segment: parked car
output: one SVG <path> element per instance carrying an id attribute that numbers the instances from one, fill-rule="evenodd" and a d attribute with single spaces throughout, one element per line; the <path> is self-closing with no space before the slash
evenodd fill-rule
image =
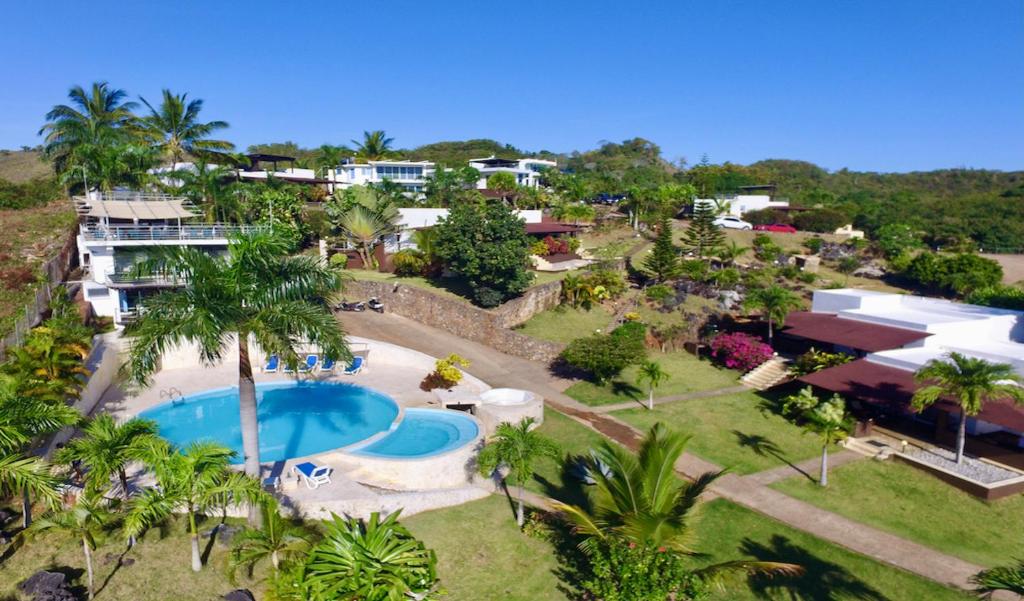
<path id="1" fill-rule="evenodd" d="M 763 224 L 755 225 L 753 229 L 757 231 L 762 231 L 786 233 L 797 233 L 797 229 L 791 225 L 779 223 L 773 223 L 771 224 Z"/>
<path id="2" fill-rule="evenodd" d="M 753 229 L 752 224 L 734 216 L 721 216 L 714 220 L 714 224 L 723 228 L 745 230 L 749 230 Z"/>

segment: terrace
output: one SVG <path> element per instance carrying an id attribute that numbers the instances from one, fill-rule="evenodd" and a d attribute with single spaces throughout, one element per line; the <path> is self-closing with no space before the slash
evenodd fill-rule
<path id="1" fill-rule="evenodd" d="M 121 242 L 132 243 L 136 242 L 181 241 L 195 242 L 208 241 L 224 244 L 230 236 L 264 230 L 265 226 L 214 223 L 198 225 L 118 225 L 84 224 L 79 228 L 84 241 Z"/>

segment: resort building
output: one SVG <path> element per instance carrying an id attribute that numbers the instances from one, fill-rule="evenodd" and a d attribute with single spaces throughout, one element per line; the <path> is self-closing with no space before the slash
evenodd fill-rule
<path id="1" fill-rule="evenodd" d="M 327 172 L 326 177 L 331 183 L 330 190 L 337 186 L 343 189 L 355 185 L 363 185 L 378 184 L 388 180 L 401 185 L 409 192 L 414 193 L 422 192 L 427 180 L 435 172 L 435 164 L 427 161 L 379 160 L 371 160 L 363 163 L 353 162 L 342 164 Z"/>
<path id="2" fill-rule="evenodd" d="M 713 198 L 699 198 L 694 200 L 694 206 L 708 204 L 713 208 L 718 208 L 722 210 L 722 214 L 742 217 L 746 212 L 771 208 L 789 209 L 789 200 L 775 197 L 775 185 L 762 185 L 760 186 L 746 186 L 738 188 L 735 193 L 717 195 Z"/>
<path id="3" fill-rule="evenodd" d="M 846 396 L 864 412 L 879 415 L 910 417 L 915 422 L 934 426 L 936 437 L 946 437 L 959 419 L 958 405 L 944 401 L 920 415 L 911 412 L 909 402 L 918 385 L 913 374 L 927 363 L 955 352 L 997 363 L 1008 363 L 1024 377 L 1024 312 L 965 304 L 938 299 L 851 289 L 815 291 L 811 311 L 790 313 L 783 332 L 792 344 L 812 345 L 819 349 L 841 351 L 856 356 L 851 362 L 803 376 L 799 381 Z M 1007 402 L 989 402 L 977 417 L 968 418 L 967 432 L 994 445 L 1015 448 L 1024 447 L 1024 409 Z"/>
<path id="4" fill-rule="evenodd" d="M 186 223 L 199 215 L 185 198 L 149 192 L 118 192 L 106 193 L 92 192 L 85 196 L 75 196 L 74 201 L 79 215 L 83 218 L 77 239 L 79 263 L 85 271 L 83 278 L 83 294 L 97 315 L 112 317 L 117 325 L 123 325 L 135 317 L 141 300 L 161 289 L 174 286 L 176 282 L 157 277 L 132 278 L 130 272 L 135 263 L 145 258 L 148 249 L 158 246 L 194 246 L 211 253 L 226 252 L 229 235 L 259 227 L 239 225 Z"/>
<path id="5" fill-rule="evenodd" d="M 530 158 L 510 159 L 500 159 L 493 155 L 489 157 L 469 160 L 469 166 L 480 171 L 481 177 L 477 184 L 478 189 L 487 189 L 487 178 L 499 172 L 506 172 L 514 175 L 519 186 L 539 188 L 541 173 L 547 169 L 554 169 L 558 164 L 554 161 Z"/>

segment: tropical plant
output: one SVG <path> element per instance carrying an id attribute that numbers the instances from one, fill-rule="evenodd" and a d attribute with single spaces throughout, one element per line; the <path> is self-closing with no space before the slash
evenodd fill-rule
<path id="1" fill-rule="evenodd" d="M 680 267 L 679 252 L 672 240 L 673 235 L 670 220 L 664 217 L 658 224 L 658 233 L 651 251 L 643 261 L 644 268 L 654 274 L 656 280 L 660 283 L 679 275 Z"/>
<path id="2" fill-rule="evenodd" d="M 1024 598 L 1024 561 L 1019 561 L 1014 565 L 1000 566 L 984 570 L 973 576 L 970 581 L 977 586 L 975 590 L 983 599 L 991 599 L 999 591 L 1006 591 Z"/>
<path id="3" fill-rule="evenodd" d="M 302 524 L 289 521 L 280 514 L 277 501 L 271 497 L 265 500 L 261 511 L 262 523 L 259 529 L 248 529 L 236 535 L 232 540 L 232 548 L 230 564 L 230 572 L 233 577 L 243 566 L 251 577 L 255 566 L 264 561 L 269 560 L 275 574 L 280 571 L 283 562 L 302 557 L 312 544 L 313 535 Z"/>
<path id="4" fill-rule="evenodd" d="M 474 189 L 480 178 L 480 172 L 474 168 L 465 165 L 451 169 L 438 168 L 427 178 L 424 188 L 424 193 L 430 207 L 450 207 L 462 202 L 468 202 L 479 197 L 479 193 Z"/>
<path id="5" fill-rule="evenodd" d="M 734 264 L 736 259 L 740 258 L 750 250 L 748 247 L 741 246 L 735 241 L 730 241 L 713 249 L 712 254 L 725 266 L 730 266 Z"/>
<path id="6" fill-rule="evenodd" d="M 287 256 L 288 243 L 275 234 L 261 231 L 232 237 L 225 256 L 214 256 L 194 247 L 153 247 L 148 258 L 134 267 L 134 276 L 161 275 L 187 282 L 184 286 L 155 295 L 144 302 L 145 311 L 126 331 L 129 341 L 128 374 L 134 382 L 146 382 L 156 370 L 161 356 L 182 343 L 191 342 L 198 346 L 200 359 L 206 364 L 221 363 L 233 343 L 238 342 L 240 419 L 246 473 L 255 478 L 260 474 L 258 425 L 255 388 L 249 345 L 253 339 L 265 353 L 277 355 L 293 367 L 299 362 L 297 347 L 302 343 L 316 346 L 324 357 L 342 360 L 351 358 L 344 335 L 330 308 L 330 299 L 341 289 L 342 273 L 314 256 Z"/>
<path id="7" fill-rule="evenodd" d="M 127 464 L 140 458 L 143 449 L 147 448 L 157 436 L 157 427 L 155 422 L 139 418 L 130 419 L 120 424 L 109 414 L 103 413 L 90 420 L 84 427 L 82 436 L 72 439 L 54 456 L 57 462 L 67 464 L 77 461 L 87 468 L 87 489 L 101 494 L 111 488 L 111 478 L 116 476 L 124 499 L 128 500 L 130 496 L 127 473 Z"/>
<path id="8" fill-rule="evenodd" d="M 303 565 L 301 576 L 301 582 L 307 601 L 357 600 L 362 601 L 399 601 L 410 598 L 426 600 L 437 583 L 436 555 L 398 522 L 399 510 L 381 519 L 379 513 L 373 512 L 368 521 L 342 518 L 332 513 L 332 520 L 326 523 L 323 539 L 313 547 Z"/>
<path id="9" fill-rule="evenodd" d="M 763 317 L 768 323 L 768 344 L 772 345 L 774 326 L 782 327 L 789 313 L 802 307 L 802 303 L 799 297 L 791 291 L 777 284 L 773 284 L 766 287 L 753 289 L 748 293 L 743 305 L 746 310 L 760 310 Z"/>
<path id="10" fill-rule="evenodd" d="M 518 488 L 516 518 L 517 525 L 522 528 L 525 522 L 523 491 L 525 484 L 533 478 L 536 462 L 545 457 L 555 459 L 559 457 L 559 448 L 556 443 L 535 431 L 535 421 L 532 417 L 524 418 L 516 425 L 506 422 L 499 424 L 496 430 L 478 456 L 478 464 L 481 475 L 490 476 L 503 465 L 509 469 L 509 476 Z"/>
<path id="11" fill-rule="evenodd" d="M 142 132 L 162 154 L 174 164 L 178 163 L 187 155 L 196 155 L 212 151 L 231 151 L 235 146 L 228 141 L 209 139 L 215 132 L 230 127 L 226 121 L 199 122 L 199 117 L 204 101 L 200 99 L 188 100 L 187 94 L 173 94 L 169 89 L 163 89 L 161 104 L 156 108 L 144 98 L 139 97 L 143 104 L 150 110 L 150 114 L 141 119 Z"/>
<path id="12" fill-rule="evenodd" d="M 155 477 L 156 486 L 142 491 L 131 500 L 124 528 L 128 537 L 137 537 L 149 528 L 166 520 L 175 510 L 183 509 L 187 515 L 191 549 L 191 568 L 197 572 L 202 569 L 197 518 L 201 513 L 244 503 L 255 504 L 263 501 L 267 495 L 261 489 L 259 480 L 231 469 L 230 464 L 235 453 L 226 447 L 212 442 L 195 442 L 179 450 L 160 438 L 149 442 L 141 453 L 141 457 Z"/>
<path id="13" fill-rule="evenodd" d="M 88 598 L 92 599 L 95 594 L 95 581 L 92 555 L 98 544 L 113 524 L 114 517 L 105 506 L 105 500 L 95 494 L 85 494 L 79 498 L 72 507 L 48 514 L 32 524 L 28 532 L 29 536 L 34 536 L 44 532 L 58 532 L 80 539 L 86 566 Z"/>
<path id="14" fill-rule="evenodd" d="M 458 367 L 469 367 L 470 361 L 454 353 L 444 358 L 436 359 L 434 371 L 427 375 L 421 383 L 420 388 L 425 391 L 429 391 L 438 388 L 450 389 L 459 383 L 463 377 L 463 373 Z"/>
<path id="15" fill-rule="evenodd" d="M 349 147 L 324 144 L 317 149 L 317 153 L 314 159 L 314 163 L 318 169 L 325 172 L 333 169 L 340 165 L 344 159 L 353 154 L 352 150 Z"/>
<path id="16" fill-rule="evenodd" d="M 721 246 L 725 239 L 725 235 L 721 228 L 714 223 L 715 217 L 715 209 L 713 204 L 708 202 L 695 202 L 692 215 L 689 224 L 682 237 L 682 242 L 684 249 L 691 251 L 700 259 L 707 257 L 716 248 Z"/>
<path id="17" fill-rule="evenodd" d="M 515 175 L 509 172 L 501 171 L 490 175 L 487 179 L 487 188 L 506 194 L 511 194 L 517 190 L 518 186 Z"/>
<path id="18" fill-rule="evenodd" d="M 363 131 L 363 141 L 350 140 L 355 147 L 355 156 L 364 160 L 381 160 L 391 158 L 398 154 L 392 148 L 393 138 L 387 137 L 383 130 L 370 131 Z"/>
<path id="19" fill-rule="evenodd" d="M 570 366 L 589 373 L 598 384 L 602 384 L 612 377 L 617 375 L 628 366 L 642 361 L 646 355 L 642 336 L 639 341 L 630 337 L 596 334 L 588 337 L 577 338 L 570 342 L 560 355 L 561 360 Z"/>
<path id="20" fill-rule="evenodd" d="M 245 213 L 238 201 L 235 187 L 230 181 L 232 170 L 225 166 L 210 164 L 201 156 L 197 158 L 191 167 L 170 172 L 169 177 L 176 185 L 177 192 L 187 197 L 202 210 L 204 218 L 208 223 L 221 221 L 226 222 L 240 221 Z"/>
<path id="21" fill-rule="evenodd" d="M 740 332 L 731 332 L 717 335 L 711 342 L 711 354 L 719 361 L 728 368 L 746 372 L 755 368 L 771 358 L 773 354 L 772 348 L 756 337 Z"/>
<path id="22" fill-rule="evenodd" d="M 596 217 L 596 212 L 592 206 L 579 202 L 565 203 L 567 202 L 555 203 L 552 209 L 551 214 L 554 219 L 561 221 L 571 221 L 575 224 L 579 224 L 582 221 L 591 221 Z"/>
<path id="23" fill-rule="evenodd" d="M 638 384 L 642 384 L 645 380 L 648 384 L 648 410 L 654 410 L 654 390 L 664 381 L 670 378 L 669 373 L 664 370 L 658 362 L 648 360 L 640 364 L 637 377 Z"/>
<path id="24" fill-rule="evenodd" d="M 10 361 L 2 367 L 4 372 L 18 376 L 20 388 L 38 396 L 50 393 L 54 398 L 77 397 L 90 373 L 83 365 L 83 360 L 89 355 L 90 337 L 77 329 L 59 328 L 47 323 L 30 331 L 23 345 L 12 350 Z"/>
<path id="25" fill-rule="evenodd" d="M 391 198 L 375 189 L 362 187 L 352 187 L 336 193 L 324 206 L 329 220 L 340 230 L 343 239 L 356 248 L 365 269 L 371 269 L 373 265 L 372 252 L 382 237 L 398 232 L 400 215 Z"/>
<path id="26" fill-rule="evenodd" d="M 1010 400 L 1017 403 L 1024 403 L 1024 388 L 1020 387 L 1021 379 L 1010 364 L 989 362 L 980 358 L 970 357 L 957 352 L 951 352 L 943 358 L 930 361 L 915 373 L 915 381 L 926 384 L 915 392 L 912 399 L 912 407 L 919 412 L 946 397 L 959 405 L 960 413 L 956 444 L 956 461 L 959 465 L 963 461 L 967 418 L 980 414 L 985 403 L 997 400 Z"/>
<path id="27" fill-rule="evenodd" d="M 596 484 L 589 508 L 555 502 L 556 508 L 564 513 L 581 541 L 580 548 L 589 559 L 599 558 L 603 568 L 592 588 L 604 590 L 617 580 L 626 578 L 637 566 L 630 554 L 613 553 L 623 545 L 644 555 L 638 558 L 651 567 L 650 558 L 660 552 L 683 557 L 698 555 L 693 546 L 695 536 L 693 515 L 701 497 L 723 472 L 702 474 L 692 481 L 685 481 L 675 476 L 675 465 L 685 448 L 688 438 L 668 430 L 658 422 L 647 432 L 635 454 L 609 441 L 602 441 L 589 459 L 584 459 Z M 800 568 L 789 563 L 730 561 L 687 571 L 689 575 L 703 582 L 714 581 L 727 572 L 766 573 L 799 573 Z M 650 578 L 658 580 L 666 587 L 661 596 L 647 596 L 639 598 L 675 598 L 687 574 L 679 574 L 685 567 L 680 562 L 661 567 L 668 571 L 649 574 Z"/>
<path id="28" fill-rule="evenodd" d="M 811 349 L 797 357 L 793 362 L 789 370 L 791 375 L 796 376 L 801 376 L 816 372 L 850 362 L 855 357 L 845 353 L 832 353 L 825 351 L 820 351 L 812 347 Z"/>
<path id="29" fill-rule="evenodd" d="M 826 488 L 828 482 L 828 451 L 829 447 L 842 441 L 848 436 L 851 424 L 851 420 L 846 411 L 845 401 L 836 393 L 831 398 L 817 403 L 811 408 L 803 413 L 804 428 L 819 435 L 822 441 L 822 451 L 820 468 L 819 485 Z"/>

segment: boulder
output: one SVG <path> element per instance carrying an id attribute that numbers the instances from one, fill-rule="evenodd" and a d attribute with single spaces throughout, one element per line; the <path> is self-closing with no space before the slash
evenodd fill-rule
<path id="1" fill-rule="evenodd" d="M 252 592 L 247 589 L 237 589 L 226 593 L 223 597 L 224 601 L 255 601 L 255 598 Z"/>
<path id="2" fill-rule="evenodd" d="M 76 601 L 76 597 L 71 591 L 68 585 L 64 574 L 57 572 L 39 571 L 18 585 L 18 590 L 33 601 Z"/>
<path id="3" fill-rule="evenodd" d="M 719 296 L 720 310 L 728 312 L 739 306 L 742 299 L 742 297 L 739 292 L 732 290 L 721 291 Z"/>
<path id="4" fill-rule="evenodd" d="M 886 276 L 886 270 L 879 265 L 874 263 L 869 263 L 859 268 L 853 272 L 854 276 L 878 279 Z"/>

